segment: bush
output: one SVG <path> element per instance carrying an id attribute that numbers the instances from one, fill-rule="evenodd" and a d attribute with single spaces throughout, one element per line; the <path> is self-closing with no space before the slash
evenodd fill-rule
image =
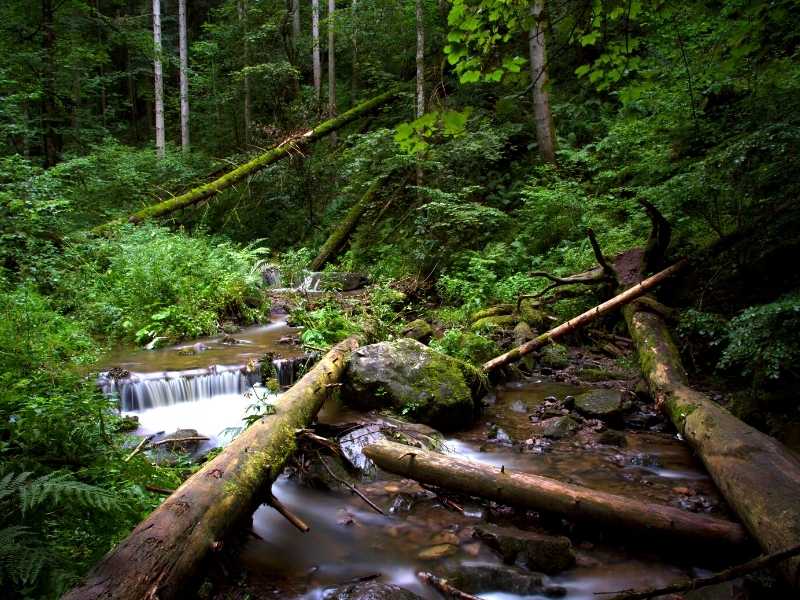
<path id="1" fill-rule="evenodd" d="M 465 332 L 455 329 L 451 329 L 446 331 L 442 338 L 433 340 L 429 347 L 476 366 L 480 365 L 501 353 L 500 349 L 494 341 L 481 335 L 469 332 Z"/>

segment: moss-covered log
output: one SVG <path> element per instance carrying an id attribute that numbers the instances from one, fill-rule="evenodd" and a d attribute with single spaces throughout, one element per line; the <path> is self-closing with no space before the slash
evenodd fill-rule
<path id="1" fill-rule="evenodd" d="M 397 88 L 376 96 L 358 105 L 338 116 L 324 122 L 303 134 L 283 142 L 277 146 L 209 183 L 196 187 L 178 196 L 147 207 L 129 216 L 129 221 L 135 223 L 152 218 L 160 217 L 193 205 L 210 197 L 268 166 L 286 157 L 297 153 L 314 142 L 331 134 L 396 97 L 400 92 Z"/>
<path id="2" fill-rule="evenodd" d="M 486 362 L 482 367 L 486 373 L 507 365 L 571 332 L 580 328 L 602 315 L 622 307 L 640 297 L 685 266 L 686 261 L 682 260 L 658 273 L 630 287 L 613 298 L 552 329 L 528 342 Z"/>
<path id="3" fill-rule="evenodd" d="M 776 440 L 747 425 L 702 393 L 691 388 L 677 348 L 662 316 L 635 304 L 625 308 L 623 312 L 638 353 L 641 369 L 658 404 L 666 411 L 677 428 L 699 456 L 725 498 L 753 536 L 767 553 L 774 553 L 800 544 L 800 459 Z M 793 557 L 781 565 L 788 581 L 792 586 L 800 588 L 800 558 Z"/>
<path id="4" fill-rule="evenodd" d="M 364 447 L 364 453 L 382 469 L 423 483 L 442 487 L 456 492 L 487 499 L 522 508 L 547 511 L 565 516 L 570 519 L 599 525 L 614 526 L 616 531 L 644 532 L 648 537 L 696 543 L 709 543 L 721 546 L 744 543 L 748 538 L 746 531 L 736 523 L 704 515 L 695 514 L 672 507 L 637 500 L 559 481 L 538 475 L 516 472 L 403 445 L 393 442 L 384 441 Z"/>
<path id="5" fill-rule="evenodd" d="M 384 178 L 379 178 L 374 181 L 360 199 L 349 209 L 344 218 L 333 230 L 317 255 L 309 265 L 310 271 L 319 271 L 330 261 L 334 259 L 343 248 L 358 224 L 361 218 L 371 204 L 381 187 Z"/>
<path id="6" fill-rule="evenodd" d="M 269 500 L 268 487 L 281 472 L 288 457 L 294 452 L 296 430 L 307 426 L 331 393 L 342 373 L 349 354 L 358 345 L 352 338 L 334 347 L 317 365 L 279 399 L 275 414 L 263 418 L 244 431 L 219 455 L 183 484 L 91 571 L 84 582 L 65 596 L 67 600 L 111 599 L 120 600 L 166 600 L 191 596 L 187 590 L 207 554 L 220 546 L 227 532 L 248 519 L 260 502 Z"/>

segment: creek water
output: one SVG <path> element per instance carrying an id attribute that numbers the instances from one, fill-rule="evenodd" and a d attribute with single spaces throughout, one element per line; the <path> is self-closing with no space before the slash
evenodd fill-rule
<path id="1" fill-rule="evenodd" d="M 388 513 L 380 516 L 347 490 L 316 490 L 284 475 L 273 486 L 274 495 L 312 527 L 308 534 L 300 533 L 270 507 L 262 506 L 252 515 L 254 536 L 243 543 L 238 560 L 246 575 L 250 597 L 322 599 L 327 588 L 355 579 L 380 574 L 380 581 L 395 583 L 429 599 L 442 597 L 416 579 L 418 570 L 469 569 L 501 564 L 497 556 L 472 537 L 474 527 L 483 523 L 518 524 L 520 516 L 500 507 L 462 499 L 464 514 L 447 509 L 443 501 L 414 482 L 370 468 L 357 486 Z M 624 447 L 600 445 L 591 438 L 576 436 L 539 446 L 525 446 L 530 429 L 528 412 L 552 395 L 576 394 L 578 388 L 545 381 L 530 381 L 500 387 L 475 427 L 445 439 L 445 450 L 475 461 L 543 475 L 661 503 L 675 503 L 675 489 L 691 488 L 693 494 L 712 499 L 711 506 L 722 506 L 712 483 L 683 443 L 670 433 L 626 432 Z M 246 365 L 270 351 L 291 360 L 302 353 L 277 341 L 295 332 L 282 321 L 265 326 L 247 329 L 234 336 L 244 343 L 225 347 L 220 337 L 200 341 L 209 348 L 191 355 L 178 354 L 179 347 L 147 352 L 117 351 L 106 363 L 131 372 L 124 382 L 101 380 L 107 391 L 123 397 L 123 411 L 140 419 L 140 435 L 189 427 L 211 438 L 207 445 L 225 445 L 255 400 L 252 386 L 261 374 Z M 598 533 L 571 528 L 565 522 L 543 522 L 528 514 L 524 526 L 543 526 L 570 534 L 578 559 L 575 567 L 543 581 L 547 585 L 562 587 L 568 600 L 597 599 L 596 593 L 666 584 L 696 572 L 689 563 L 678 564 L 667 561 L 645 542 L 633 544 Z M 365 415 L 338 405 L 325 405 L 318 420 L 326 424 L 357 423 L 364 428 L 359 441 L 351 440 L 344 452 L 358 457 L 361 445 L 377 437 L 381 415 Z M 487 600 L 532 600 L 546 597 L 488 590 L 478 595 Z M 420 553 L 445 541 L 452 546 L 447 556 L 427 561 Z"/>

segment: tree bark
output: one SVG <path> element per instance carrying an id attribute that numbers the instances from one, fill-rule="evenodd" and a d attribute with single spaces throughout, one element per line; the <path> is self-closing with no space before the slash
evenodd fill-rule
<path id="1" fill-rule="evenodd" d="M 573 520 L 614 527 L 618 532 L 637 532 L 662 540 L 708 544 L 721 546 L 745 544 L 748 539 L 746 531 L 739 524 L 710 516 L 692 513 L 668 506 L 645 502 L 562 482 L 541 476 L 515 472 L 489 465 L 484 465 L 392 442 L 383 441 L 364 447 L 364 453 L 382 469 L 423 483 L 517 507 L 556 513 Z"/>
<path id="2" fill-rule="evenodd" d="M 181 144 L 184 152 L 188 152 L 190 145 L 189 114 L 188 66 L 187 16 L 186 15 L 186 0 L 179 0 L 179 46 L 180 68 L 180 92 Z"/>
<path id="3" fill-rule="evenodd" d="M 300 0 L 292 0 L 292 38 L 294 49 L 296 50 L 299 40 L 301 31 L 300 12 Z"/>
<path id="4" fill-rule="evenodd" d="M 159 158 L 165 157 L 165 135 L 164 114 L 162 60 L 161 17 L 160 0 L 153 0 L 153 28 L 154 50 L 154 89 L 155 111 L 156 145 L 157 154 Z"/>
<path id="5" fill-rule="evenodd" d="M 350 208 L 342 221 L 337 225 L 321 248 L 318 254 L 310 264 L 309 269 L 313 271 L 319 271 L 330 261 L 334 259 L 346 244 L 361 218 L 372 202 L 382 185 L 383 177 L 373 182 L 361 198 Z"/>
<path id="6" fill-rule="evenodd" d="M 336 4 L 335 0 L 328 0 L 328 97 L 328 112 L 330 119 L 336 115 L 337 108 L 336 97 L 336 69 L 335 46 L 335 34 Z M 331 136 L 332 143 L 336 144 L 336 135 L 334 131 Z"/>
<path id="7" fill-rule="evenodd" d="M 42 0 L 42 45 L 44 52 L 44 70 L 42 84 L 42 113 L 43 141 L 45 157 L 45 167 L 51 167 L 58 163 L 60 159 L 63 143 L 62 135 L 59 130 L 60 120 L 57 102 L 55 72 L 56 74 L 56 54 L 55 11 L 52 0 Z"/>
<path id="8" fill-rule="evenodd" d="M 312 0 L 312 51 L 313 73 L 313 82 L 318 106 L 321 99 L 321 67 L 320 50 L 319 27 L 319 0 Z"/>
<path id="9" fill-rule="evenodd" d="M 631 336 L 635 343 L 642 372 L 658 405 L 667 413 L 680 433 L 697 453 L 726 500 L 766 553 L 774 553 L 800 544 L 800 459 L 775 439 L 756 430 L 735 417 L 704 394 L 691 388 L 677 348 L 662 316 L 637 303 L 628 306 L 623 311 Z M 789 585 L 800 589 L 800 558 L 794 556 L 781 566 Z M 629 280 L 622 285 L 633 283 Z"/>
<path id="10" fill-rule="evenodd" d="M 240 0 L 238 4 L 238 13 L 243 33 L 243 56 L 244 74 L 243 78 L 244 98 L 244 131 L 245 143 L 250 143 L 251 137 L 251 104 L 250 81 L 249 75 L 246 69 L 250 66 L 249 47 L 248 37 L 249 33 L 248 22 L 248 5 L 247 0 Z"/>
<path id="11" fill-rule="evenodd" d="M 281 472 L 286 461 L 295 450 L 295 431 L 308 425 L 335 387 L 328 385 L 336 382 L 343 372 L 348 354 L 358 345 L 352 338 L 337 345 L 308 373 L 280 398 L 276 406 L 276 414 L 264 417 L 243 432 L 219 455 L 186 481 L 109 554 L 94 567 L 83 583 L 64 596 L 65 600 L 157 600 L 167 600 L 187 597 L 187 588 L 207 555 L 221 544 L 227 532 L 248 518 L 260 503 L 269 499 L 269 487 Z"/>
<path id="12" fill-rule="evenodd" d="M 400 89 L 394 89 L 370 99 L 337 117 L 326 121 L 305 133 L 285 141 L 265 153 L 218 178 L 213 181 L 190 190 L 181 195 L 147 207 L 131 215 L 127 220 L 136 224 L 150 218 L 160 217 L 201 202 L 269 165 L 294 154 L 318 140 L 345 126 L 396 97 Z M 98 228 L 98 232 L 118 222 L 114 221 Z"/>
<path id="13" fill-rule="evenodd" d="M 357 95 L 359 87 L 358 49 L 358 37 L 357 0 L 352 0 L 351 5 L 351 82 L 351 91 L 350 106 L 354 105 Z"/>
<path id="14" fill-rule="evenodd" d="M 415 12 L 416 30 L 416 86 L 415 115 L 417 119 L 424 115 L 426 106 L 425 97 L 425 77 L 424 73 L 425 63 L 425 44 L 424 13 L 423 0 L 416 0 Z M 423 177 L 422 168 L 420 162 L 420 157 L 418 154 L 416 169 L 416 184 L 418 187 L 423 185 Z"/>
<path id="15" fill-rule="evenodd" d="M 548 73 L 545 31 L 547 20 L 544 0 L 534 0 L 531 10 L 534 19 L 529 36 L 529 47 L 533 100 L 537 139 L 540 155 L 545 162 L 555 163 L 556 139 L 555 130 L 550 105 L 548 86 Z"/>
<path id="16" fill-rule="evenodd" d="M 486 362 L 482 367 L 485 372 L 490 372 L 496 369 L 507 365 L 569 333 L 578 329 L 599 317 L 611 311 L 621 307 L 633 301 L 677 272 L 687 264 L 684 259 L 675 264 L 628 289 L 609 300 L 558 326 L 526 343 Z"/>

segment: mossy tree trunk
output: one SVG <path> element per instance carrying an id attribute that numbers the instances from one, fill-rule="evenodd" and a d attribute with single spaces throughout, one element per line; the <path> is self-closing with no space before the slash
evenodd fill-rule
<path id="1" fill-rule="evenodd" d="M 265 153 L 218 178 L 213 181 L 195 188 L 176 197 L 147 207 L 129 216 L 129 222 L 138 223 L 147 219 L 161 217 L 198 203 L 210 197 L 268 166 L 282 159 L 297 153 L 314 142 L 342 128 L 366 114 L 394 99 L 399 94 L 399 89 L 393 89 L 370 99 L 337 116 L 322 123 L 316 127 L 297 137 L 282 143 Z"/>
<path id="2" fill-rule="evenodd" d="M 382 469 L 424 483 L 522 508 L 552 512 L 577 521 L 614 526 L 616 530 L 666 540 L 711 544 L 720 547 L 743 544 L 747 541 L 747 534 L 739 524 L 721 519 L 692 513 L 668 506 L 645 502 L 562 482 L 549 478 L 476 463 L 392 442 L 384 441 L 364 447 L 364 453 Z"/>
<path id="3" fill-rule="evenodd" d="M 370 206 L 381 187 L 384 178 L 379 178 L 372 183 L 362 197 L 349 209 L 344 218 L 333 230 L 317 255 L 309 265 L 311 271 L 320 271 L 327 263 L 336 258 L 348 241 L 351 235 L 356 228 L 361 218 Z"/>
<path id="4" fill-rule="evenodd" d="M 188 597 L 187 590 L 206 556 L 220 545 L 226 534 L 234 527 L 246 521 L 265 498 L 271 484 L 281 472 L 288 457 L 294 452 L 296 430 L 307 426 L 332 392 L 344 369 L 348 355 L 358 344 L 351 338 L 337 345 L 308 373 L 278 400 L 275 414 L 264 417 L 244 431 L 220 454 L 184 483 L 91 571 L 84 582 L 64 596 L 65 600 L 113 599 L 118 600 L 165 600 Z"/>

